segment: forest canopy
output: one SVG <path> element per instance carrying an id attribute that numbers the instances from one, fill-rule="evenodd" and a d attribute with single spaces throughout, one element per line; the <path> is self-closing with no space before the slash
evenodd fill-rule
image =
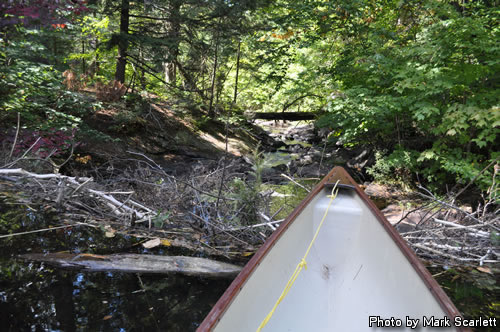
<path id="1" fill-rule="evenodd" d="M 499 13 L 497 0 L 423 0 L 413 1 L 385 0 L 301 1 L 279 0 L 145 0 L 141 1 L 79 0 L 17 0 L 0 3 L 0 121 L 4 130 L 15 130 L 18 113 L 25 128 L 39 132 L 65 132 L 60 137 L 88 134 L 91 130 L 82 120 L 106 102 L 124 99 L 131 100 L 144 91 L 164 99 L 187 100 L 210 118 L 227 117 L 242 118 L 245 111 L 278 112 L 313 112 L 317 114 L 316 126 L 327 129 L 329 141 L 349 147 L 365 146 L 377 152 L 377 160 L 369 172 L 377 178 L 395 177 L 408 182 L 418 173 L 419 179 L 442 189 L 447 184 L 474 182 L 482 190 L 491 190 L 494 168 L 488 167 L 498 160 L 500 116 L 498 87 L 499 75 Z M 92 88 L 102 100 L 94 100 L 84 93 L 85 88 Z"/>

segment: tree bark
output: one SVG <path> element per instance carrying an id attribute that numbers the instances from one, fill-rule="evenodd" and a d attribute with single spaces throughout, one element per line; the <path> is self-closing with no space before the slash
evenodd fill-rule
<path id="1" fill-rule="evenodd" d="M 239 39 L 238 43 L 238 47 L 236 65 L 236 71 L 235 80 L 234 93 L 233 102 L 235 105 L 237 100 L 238 84 L 239 70 L 240 60 L 241 46 L 241 42 Z"/>
<path id="2" fill-rule="evenodd" d="M 95 43 L 94 50 L 95 55 L 94 60 L 90 67 L 90 76 L 93 78 L 95 74 L 99 74 L 98 73 L 100 65 L 99 60 L 99 54 L 97 51 L 99 47 L 99 38 L 96 34 L 94 42 Z M 97 15 L 96 11 L 94 11 L 93 14 L 94 19 L 95 19 Z M 91 47 L 93 46 L 92 44 Z"/>
<path id="3" fill-rule="evenodd" d="M 129 18 L 130 0 L 122 0 L 121 6 L 120 27 L 120 36 L 118 46 L 118 55 L 115 76 L 115 80 L 124 83 L 125 81 L 126 60 L 128 44 L 127 38 L 129 27 Z"/>
<path id="4" fill-rule="evenodd" d="M 169 1 L 167 6 L 168 12 L 168 16 L 166 24 L 166 36 L 169 46 L 168 44 L 167 56 L 163 64 L 164 72 L 164 80 L 170 84 L 174 86 L 176 85 L 176 70 L 177 72 L 176 63 L 179 52 L 179 45 L 180 23 L 180 11 L 181 1 L 177 0 Z"/>
<path id="5" fill-rule="evenodd" d="M 82 60 L 82 74 L 85 74 L 87 69 L 86 68 L 86 62 L 84 57 Z M 82 38 L 81 44 L 82 50 L 82 54 L 86 53 L 85 52 L 85 42 Z"/>
<path id="6" fill-rule="evenodd" d="M 216 31 L 215 34 L 215 48 L 214 61 L 212 75 L 210 99 L 208 115 L 210 116 L 208 117 L 214 118 L 215 116 L 215 112 L 213 108 L 214 92 L 218 62 L 218 48 L 219 44 L 218 31 Z"/>

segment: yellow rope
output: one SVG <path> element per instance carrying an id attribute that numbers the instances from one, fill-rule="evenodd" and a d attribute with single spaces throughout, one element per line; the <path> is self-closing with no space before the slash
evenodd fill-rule
<path id="1" fill-rule="evenodd" d="M 307 269 L 307 264 L 306 259 L 314 243 L 325 220 L 329 209 L 333 201 L 336 197 L 338 193 L 337 187 L 338 181 L 337 181 L 334 186 L 332 190 L 331 195 L 327 195 L 330 199 L 328 206 L 322 219 L 317 229 L 315 234 L 308 247 L 305 254 L 297 266 L 291 277 L 287 283 L 283 291 L 272 309 L 261 323 L 256 332 L 260 332 L 272 317 L 276 309 L 281 302 L 286 296 L 292 287 L 295 281 L 302 270 L 303 269 Z"/>

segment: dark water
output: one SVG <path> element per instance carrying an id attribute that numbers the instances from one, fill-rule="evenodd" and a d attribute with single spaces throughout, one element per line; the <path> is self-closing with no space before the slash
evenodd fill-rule
<path id="1" fill-rule="evenodd" d="M 488 318 L 500 318 L 500 269 L 496 268 L 492 266 L 488 267 L 491 272 L 481 272 L 477 268 L 461 266 L 463 267 L 456 267 L 445 270 L 441 268 L 434 267 L 429 269 L 437 281 L 466 319 Z M 477 330 L 486 331 L 498 331 L 498 326 L 496 327 L 483 327 Z"/>
<path id="2" fill-rule="evenodd" d="M 44 263 L 34 263 L 21 260 L 17 256 L 24 253 L 65 251 L 104 254 L 116 252 L 138 252 L 139 246 L 133 246 L 135 240 L 124 237 L 106 238 L 101 230 L 80 226 L 70 229 L 45 232 L 0 239 L 0 331 L 7 331 L 194 331 L 217 300 L 229 285 L 230 280 L 208 280 L 178 275 L 141 275 L 130 273 L 83 272 L 74 270 L 60 270 Z M 43 228 L 55 222 L 46 217 L 21 207 L 0 205 L 0 234 L 5 234 Z"/>
<path id="3" fill-rule="evenodd" d="M 194 331 L 230 283 L 230 280 L 209 280 L 178 275 L 142 275 L 127 273 L 86 272 L 57 269 L 44 263 L 27 262 L 18 258 L 19 254 L 66 251 L 76 253 L 108 254 L 115 253 L 132 253 L 179 254 L 179 252 L 167 252 L 157 248 L 150 251 L 142 249 L 134 238 L 121 236 L 106 238 L 102 230 L 81 226 L 70 228 L 0 239 L 0 331 Z M 431 272 L 458 308 L 466 318 L 489 317 L 500 317 L 498 269 L 492 268 L 492 273 L 481 272 L 474 268 L 462 268 L 445 270 L 431 267 Z M 44 228 L 61 222 L 55 212 L 41 214 L 23 206 L 2 204 L 0 191 L 0 235 Z"/>

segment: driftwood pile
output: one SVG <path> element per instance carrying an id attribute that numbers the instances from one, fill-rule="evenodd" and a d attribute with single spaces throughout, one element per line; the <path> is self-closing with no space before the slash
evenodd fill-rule
<path id="1" fill-rule="evenodd" d="M 265 194 L 257 187 L 253 187 L 259 176 L 236 160 L 224 158 L 209 165 L 203 162 L 187 164 L 184 173 L 174 174 L 143 154 L 129 151 L 127 156 L 87 168 L 81 176 L 69 176 L 58 173 L 59 167 L 51 172 L 28 171 L 16 164 L 23 166 L 23 156 L 0 169 L 0 200 L 6 191 L 15 194 L 18 203 L 55 210 L 65 223 L 58 228 L 76 224 L 98 227 L 106 226 L 107 235 L 113 236 L 114 232 L 125 233 L 148 240 L 155 239 L 158 244 L 164 243 L 197 251 L 209 256 L 222 256 L 232 258 L 250 255 L 275 230 L 281 220 L 273 219 L 278 212 L 270 210 L 271 193 Z M 455 199 L 463 190 L 449 200 L 439 199 L 423 187 L 420 194 L 429 203 L 424 207 L 426 214 L 413 230 L 400 233 L 419 256 L 435 264 L 450 265 L 478 265 L 498 263 L 500 239 L 500 216 L 498 187 L 495 181 L 499 168 L 495 165 L 493 183 L 483 204 L 473 212 L 455 206 Z"/>
<path id="2" fill-rule="evenodd" d="M 489 195 L 477 209 L 473 211 L 458 207 L 454 203 L 456 197 L 448 200 L 439 199 L 428 190 L 421 186 L 419 195 L 427 200 L 427 205 L 419 208 L 423 217 L 414 230 L 401 233 L 418 255 L 434 264 L 449 266 L 460 265 L 483 266 L 483 264 L 496 264 L 500 262 L 500 214 L 498 189 L 494 182 L 489 191 Z"/>
<path id="3" fill-rule="evenodd" d="M 127 219 L 133 219 L 137 222 L 143 222 L 151 219 L 156 214 L 150 209 L 130 198 L 133 192 L 127 191 L 104 191 L 93 189 L 93 179 L 86 177 L 73 177 L 62 175 L 57 173 L 47 174 L 38 174 L 24 170 L 20 168 L 13 169 L 0 169 L 0 173 L 2 180 L 6 180 L 18 186 L 25 193 L 30 193 L 25 198 L 25 203 L 30 204 L 36 203 L 40 204 L 47 203 L 54 203 L 55 207 L 62 209 L 66 212 L 80 212 L 82 211 L 95 212 L 99 215 L 107 216 L 108 218 Z M 124 196 L 126 199 L 116 198 L 115 196 Z M 73 217 L 82 217 L 78 213 Z"/>
<path id="4" fill-rule="evenodd" d="M 269 211 L 269 197 L 260 193 L 252 185 L 255 179 L 247 175 L 247 169 L 241 169 L 241 163 L 234 160 L 211 161 L 211 165 L 196 162 L 186 167 L 184 174 L 173 175 L 145 155 L 130 151 L 126 158 L 112 160 L 94 167 L 87 167 L 81 176 L 67 176 L 46 168 L 41 172 L 26 161 L 23 168 L 11 168 L 15 163 L 9 164 L 7 168 L 0 168 L 0 184 L 4 190 L 15 196 L 16 204 L 20 203 L 37 210 L 41 209 L 54 211 L 65 224 L 37 231 L 45 231 L 77 224 L 101 228 L 106 227 L 106 236 L 116 233 L 126 234 L 147 240 L 160 239 L 159 243 L 168 243 L 172 246 L 192 250 L 204 255 L 231 258 L 246 256 L 252 253 L 276 227 L 277 222 Z M 6 234 L 0 237 L 11 236 Z"/>

